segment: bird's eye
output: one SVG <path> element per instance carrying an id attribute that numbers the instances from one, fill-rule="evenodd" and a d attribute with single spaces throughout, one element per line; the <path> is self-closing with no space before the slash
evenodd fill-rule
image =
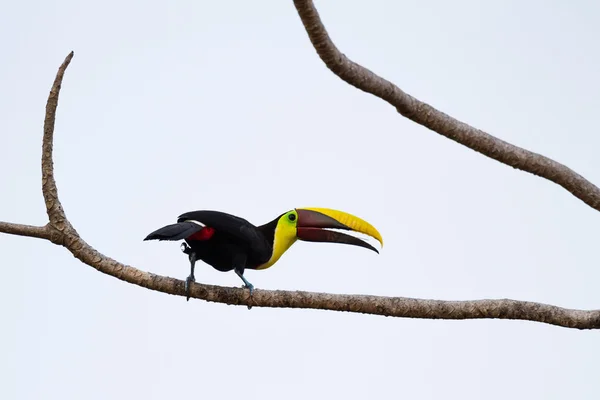
<path id="1" fill-rule="evenodd" d="M 289 213 L 288 218 L 291 221 L 295 221 L 296 219 L 296 215 L 294 214 L 290 214 Z"/>

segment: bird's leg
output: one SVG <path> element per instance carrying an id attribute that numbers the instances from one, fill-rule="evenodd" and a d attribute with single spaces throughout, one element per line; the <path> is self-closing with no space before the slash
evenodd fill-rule
<path id="1" fill-rule="evenodd" d="M 195 282 L 194 270 L 195 268 L 195 263 L 197 260 L 196 255 L 187 244 L 182 244 L 182 251 L 187 254 L 188 254 L 190 262 L 191 272 L 187 278 L 185 284 L 186 297 L 186 301 L 189 301 L 190 295 L 189 297 L 189 292 L 191 283 Z"/>
<path id="2" fill-rule="evenodd" d="M 250 291 L 250 295 L 254 294 L 253 293 L 254 287 L 243 275 L 243 270 L 239 268 L 235 268 L 235 272 L 243 281 L 245 285 L 245 287 L 249 289 Z"/>
<path id="3" fill-rule="evenodd" d="M 238 253 L 234 255 L 232 262 L 234 269 L 236 274 L 241 278 L 245 285 L 243 286 L 250 290 L 250 294 L 251 296 L 255 287 L 243 276 L 247 260 L 247 256 L 243 253 Z"/>

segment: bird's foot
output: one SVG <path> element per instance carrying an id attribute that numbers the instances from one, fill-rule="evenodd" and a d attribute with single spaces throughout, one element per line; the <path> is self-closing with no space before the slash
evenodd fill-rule
<path id="1" fill-rule="evenodd" d="M 254 286 L 250 283 L 248 282 L 241 287 L 249 289 L 250 293 L 251 298 L 252 297 L 254 289 Z M 249 310 L 253 307 L 251 305 L 247 305 L 248 310 Z"/>
<path id="2" fill-rule="evenodd" d="M 254 286 L 250 283 L 248 282 L 242 286 L 242 288 L 246 288 L 249 289 L 251 297 L 252 295 L 254 290 Z"/>
<path id="3" fill-rule="evenodd" d="M 191 247 L 186 243 L 182 243 L 180 247 L 182 252 L 188 255 L 190 255 L 192 250 L 191 251 Z"/>
<path id="4" fill-rule="evenodd" d="M 250 297 L 252 297 L 254 289 L 254 287 L 243 275 L 243 271 L 239 270 L 240 269 L 235 269 L 236 274 L 241 278 L 244 283 L 245 284 L 241 287 L 249 289 L 250 293 Z M 248 309 L 250 309 L 253 307 L 250 305 L 248 305 Z"/>
<path id="5" fill-rule="evenodd" d="M 189 275 L 191 276 L 188 276 L 185 282 L 186 301 L 189 301 L 190 295 L 190 288 L 191 284 L 195 282 L 195 278 L 194 275 Z"/>

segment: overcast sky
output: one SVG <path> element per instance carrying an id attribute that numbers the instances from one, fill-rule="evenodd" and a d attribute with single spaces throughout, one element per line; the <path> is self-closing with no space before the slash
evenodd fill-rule
<path id="1" fill-rule="evenodd" d="M 40 186 L 41 137 L 45 103 L 58 66 L 71 49 L 76 53 L 62 85 L 55 135 L 56 180 L 67 215 L 86 241 L 103 253 L 144 270 L 184 279 L 190 268 L 177 243 L 141 241 L 150 232 L 173 221 L 183 211 L 215 209 L 237 214 L 259 225 L 294 207 L 313 206 L 339 208 L 368 220 L 381 231 L 386 244 L 380 255 L 359 248 L 298 243 L 271 269 L 245 273 L 257 288 L 369 294 L 454 300 L 508 297 L 584 309 L 600 308 L 598 237 L 600 215 L 557 185 L 496 162 L 400 117 L 391 106 L 344 83 L 327 69 L 313 50 L 291 1 L 205 1 L 83 2 L 59 0 L 6 2 L 0 15 L 1 62 L 0 67 L 0 220 L 42 225 L 47 221 Z M 0 350 L 0 399 L 218 398 L 269 399 L 343 398 L 472 399 L 597 399 L 599 332 L 580 331 L 523 321 L 429 321 L 310 310 L 265 309 L 228 306 L 154 292 L 107 276 L 79 262 L 66 250 L 41 240 L 1 235 L 2 272 Z M 599 2 L 519 1 L 320 1 L 316 3 L 332 38 L 347 56 L 389 79 L 414 96 L 497 137 L 561 161 L 596 184 L 600 183 L 598 112 L 600 105 Z M 198 264 L 197 281 L 240 287 L 239 277 Z"/>

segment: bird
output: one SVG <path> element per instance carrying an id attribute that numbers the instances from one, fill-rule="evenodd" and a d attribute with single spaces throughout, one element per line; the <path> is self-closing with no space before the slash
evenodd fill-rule
<path id="1" fill-rule="evenodd" d="M 374 238 L 383 246 L 383 238 L 376 228 L 366 221 L 346 212 L 328 208 L 306 207 L 308 208 L 295 208 L 279 215 L 268 223 L 257 226 L 238 216 L 215 210 L 200 210 L 187 212 L 180 215 L 175 224 L 169 224 L 147 235 L 144 240 L 173 241 L 185 240 L 181 245 L 182 252 L 189 256 L 190 273 L 185 282 L 186 300 L 190 298 L 190 286 L 195 280 L 195 263 L 200 260 L 221 272 L 234 271 L 244 283 L 243 287 L 249 289 L 251 296 L 255 288 L 244 276 L 245 269 L 264 270 L 273 266 L 296 241 L 338 243 L 362 247 L 380 253 L 377 249 L 369 243 L 354 236 L 339 232 L 341 230 L 358 232 Z"/>

